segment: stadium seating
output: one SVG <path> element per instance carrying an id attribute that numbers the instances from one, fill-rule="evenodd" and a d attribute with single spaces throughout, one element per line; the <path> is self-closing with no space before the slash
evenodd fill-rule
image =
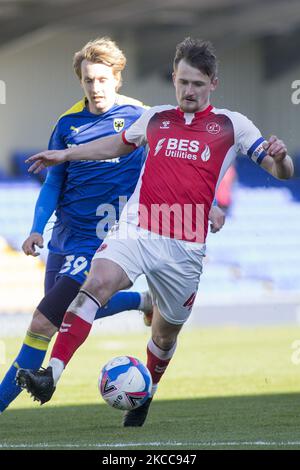
<path id="1" fill-rule="evenodd" d="M 36 182 L 30 182 L 15 180 L 8 180 L 4 182 L 0 181 L 0 235 L 6 240 L 10 247 L 20 252 L 24 240 L 28 235 L 31 227 L 35 204 L 40 190 L 40 184 Z M 53 222 L 53 218 L 46 227 L 45 234 L 46 238 L 49 238 L 49 229 Z M 46 255 L 46 251 L 42 251 L 42 257 L 45 261 Z"/>
<path id="2" fill-rule="evenodd" d="M 210 234 L 207 243 L 207 260 L 205 264 L 205 276 L 203 276 L 200 289 L 201 293 L 201 301 L 211 292 L 217 291 L 219 298 L 231 291 L 232 299 L 242 295 L 249 298 L 278 291 L 286 295 L 292 294 L 299 291 L 300 279 L 300 204 L 294 200 L 290 191 L 286 188 L 269 188 L 245 187 L 240 185 L 235 188 L 233 199 L 234 203 L 223 230 L 215 235 Z"/>
<path id="3" fill-rule="evenodd" d="M 43 296 L 43 287 L 44 265 L 40 260 L 32 257 L 27 257 L 21 252 L 13 250 L 1 236 L 0 238 L 0 257 L 1 261 L 0 282 L 1 289 L 0 310 L 0 314 L 10 314 L 27 313 L 32 312 L 34 308 Z"/>
<path id="4" fill-rule="evenodd" d="M 21 251 L 22 243 L 28 235 L 32 224 L 32 217 L 36 201 L 40 187 L 39 183 L 26 182 L 7 178 L 0 182 L 0 258 L 1 262 L 0 281 L 0 289 L 1 293 L 0 306 L 0 313 L 27 313 L 32 311 L 42 297 L 43 293 L 44 262 L 47 255 L 47 249 L 41 250 L 41 258 L 26 257 Z M 50 231 L 46 231 L 46 239 L 49 232 Z"/>

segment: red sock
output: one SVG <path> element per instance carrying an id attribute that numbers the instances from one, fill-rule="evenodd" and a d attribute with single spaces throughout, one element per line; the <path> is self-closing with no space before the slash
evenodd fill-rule
<path id="1" fill-rule="evenodd" d="M 89 334 L 92 324 L 84 320 L 78 316 L 71 312 L 66 312 L 60 329 L 51 353 L 51 359 L 54 358 L 60 359 L 64 364 L 66 366 L 72 357 L 75 352 L 85 340 Z"/>
<path id="2" fill-rule="evenodd" d="M 88 336 L 92 326 L 97 310 L 101 305 L 95 297 L 85 290 L 81 289 L 78 294 L 70 305 L 65 315 L 51 354 L 51 359 L 56 358 L 62 361 L 66 367 L 75 352 Z"/>
<path id="3" fill-rule="evenodd" d="M 163 350 L 156 345 L 151 338 L 147 347 L 147 366 L 150 372 L 152 377 L 153 385 L 155 385 L 159 382 L 167 367 L 175 351 L 176 347 L 176 343 L 171 349 L 167 351 Z"/>

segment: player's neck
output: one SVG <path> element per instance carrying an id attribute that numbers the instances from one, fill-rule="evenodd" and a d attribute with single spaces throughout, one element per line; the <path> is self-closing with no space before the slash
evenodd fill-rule
<path id="1" fill-rule="evenodd" d="M 200 107 L 197 112 L 201 112 L 199 113 L 206 111 L 207 109 L 212 107 L 212 106 L 208 100 L 207 102 Z"/>

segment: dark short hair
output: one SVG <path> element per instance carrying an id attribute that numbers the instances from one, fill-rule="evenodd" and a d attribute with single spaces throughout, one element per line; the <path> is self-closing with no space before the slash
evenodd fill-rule
<path id="1" fill-rule="evenodd" d="M 217 60 L 214 49 L 213 45 L 208 41 L 204 41 L 200 39 L 195 39 L 188 37 L 181 42 L 177 45 L 173 65 L 175 72 L 179 62 L 183 59 L 190 65 L 198 69 L 203 73 L 207 75 L 212 79 L 216 78 L 217 72 Z"/>

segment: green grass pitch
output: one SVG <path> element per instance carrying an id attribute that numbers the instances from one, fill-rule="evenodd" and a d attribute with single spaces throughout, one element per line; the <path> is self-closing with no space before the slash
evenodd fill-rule
<path id="1" fill-rule="evenodd" d="M 24 392 L 7 411 L 0 416 L 0 449 L 152 449 L 300 449 L 300 366 L 296 340 L 300 340 L 300 329 L 296 327 L 273 327 L 247 328 L 230 327 L 226 328 L 186 329 L 180 335 L 177 352 L 162 381 L 146 422 L 143 428 L 134 429 L 122 428 L 121 424 L 122 412 L 112 409 L 102 401 L 97 388 L 97 380 L 100 369 L 105 362 L 115 356 L 131 354 L 145 361 L 145 350 L 148 334 L 96 335 L 89 338 L 70 363 L 51 402 L 41 407 Z M 0 380 L 7 366 L 18 350 L 21 339 L 5 338 L 7 364 L 1 366 Z"/>

